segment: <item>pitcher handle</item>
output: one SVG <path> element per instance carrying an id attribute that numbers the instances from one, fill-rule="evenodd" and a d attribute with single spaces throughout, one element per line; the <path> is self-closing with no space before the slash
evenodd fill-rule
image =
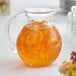
<path id="1" fill-rule="evenodd" d="M 4 31 L 6 39 L 8 45 L 11 50 L 13 50 L 14 53 L 17 53 L 16 48 L 16 44 L 15 43 L 11 38 L 9 33 L 11 32 L 9 31 L 10 29 L 11 24 L 13 20 L 19 16 L 21 14 L 26 12 L 24 11 L 22 11 L 16 14 L 8 20 L 8 21 L 5 27 L 5 33 Z"/>

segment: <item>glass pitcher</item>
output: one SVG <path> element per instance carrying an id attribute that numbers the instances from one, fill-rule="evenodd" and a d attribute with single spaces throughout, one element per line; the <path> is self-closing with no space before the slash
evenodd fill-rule
<path id="1" fill-rule="evenodd" d="M 59 55 L 60 51 L 61 51 L 62 43 L 61 37 L 58 31 L 55 26 L 51 23 L 51 15 L 55 13 L 56 11 L 56 10 L 48 8 L 42 7 L 34 7 L 32 8 L 26 8 L 24 11 L 20 12 L 14 16 L 8 21 L 5 31 L 7 39 L 7 42 L 10 48 L 13 50 L 16 48 L 17 48 L 17 52 L 19 56 L 24 62 L 25 63 L 30 66 L 34 66 L 36 67 L 40 66 L 44 66 L 48 65 L 52 63 L 56 60 Z M 16 43 L 12 40 L 9 33 L 10 33 L 10 28 L 12 21 L 16 19 L 20 13 L 21 14 L 24 13 L 27 19 L 27 23 L 23 26 L 19 33 L 17 37 Z"/>

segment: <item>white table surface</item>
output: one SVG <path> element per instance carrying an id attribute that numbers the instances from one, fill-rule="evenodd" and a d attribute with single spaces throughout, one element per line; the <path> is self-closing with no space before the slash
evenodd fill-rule
<path id="1" fill-rule="evenodd" d="M 0 18 L 0 76 L 61 76 L 61 75 L 58 70 L 59 67 L 63 60 L 65 60 L 69 59 L 71 51 L 75 48 L 75 46 L 67 41 L 65 34 L 66 35 L 65 29 L 66 31 L 66 24 L 67 26 L 66 22 L 67 22 L 66 14 L 58 12 L 58 13 L 55 14 L 53 18 L 53 21 L 60 33 L 62 38 L 62 43 L 63 41 L 62 46 L 61 52 L 60 54 L 56 61 L 52 64 L 48 66 L 39 68 L 35 68 L 26 66 L 21 60 L 18 55 L 12 52 L 12 51 L 8 46 L 8 45 L 5 40 L 4 29 L 5 31 L 5 25 L 10 17 L 11 16 L 1 17 Z M 14 32 L 16 30 L 15 28 Z M 15 35 L 14 33 L 13 36 Z"/>

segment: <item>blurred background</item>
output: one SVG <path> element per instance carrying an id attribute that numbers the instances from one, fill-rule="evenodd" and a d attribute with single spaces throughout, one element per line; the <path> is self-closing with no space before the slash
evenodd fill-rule
<path id="1" fill-rule="evenodd" d="M 26 8 L 27 7 L 40 6 L 45 6 L 58 9 L 59 8 L 61 8 L 63 12 L 67 12 L 70 11 L 71 7 L 72 6 L 76 5 L 76 0 L 54 0 L 56 1 L 52 0 L 46 0 L 48 1 L 40 0 L 0 0 L 0 14 L 1 16 L 1 11 L 5 11 L 4 10 L 7 12 L 3 14 L 9 14 L 9 11 L 11 15 L 12 14 Z"/>
<path id="2" fill-rule="evenodd" d="M 25 9 L 26 7 L 31 7 L 32 6 L 33 7 L 33 6 L 47 6 L 47 7 L 51 7 L 51 8 L 59 8 L 59 0 L 52 1 L 52 0 L 47 0 L 47 1 L 44 1 L 44 0 L 0 0 L 0 11 L 1 11 L 1 8 L 6 9 L 7 8 L 6 12 L 8 10 L 8 13 L 7 14 L 9 14 L 9 10 L 10 10 L 10 14 L 20 11 L 20 10 Z M 8 10 L 9 9 L 9 10 Z"/>
<path id="3" fill-rule="evenodd" d="M 59 8 L 59 0 L 44 0 L 46 1 L 42 0 L 11 0 L 11 10 L 12 12 L 19 11 L 26 8 L 26 7 L 37 6 L 46 6 L 55 8 Z"/>

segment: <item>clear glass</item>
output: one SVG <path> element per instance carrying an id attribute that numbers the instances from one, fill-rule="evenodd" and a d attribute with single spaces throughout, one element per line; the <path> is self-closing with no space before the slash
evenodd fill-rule
<path id="1" fill-rule="evenodd" d="M 43 66 L 48 65 L 55 61 L 59 55 L 62 45 L 62 42 L 61 37 L 58 31 L 54 25 L 52 24 L 51 19 L 52 13 L 53 15 L 56 11 L 56 10 L 48 8 L 42 7 L 36 7 L 32 8 L 26 8 L 24 11 L 20 12 L 16 15 L 11 18 L 8 23 L 6 27 L 6 32 L 5 32 L 7 36 L 7 41 L 9 45 L 9 46 L 13 51 L 16 47 L 17 49 L 18 54 L 23 61 L 28 65 L 33 66 Z M 19 16 L 18 15 L 23 13 L 23 12 L 25 13 L 27 21 L 26 22 L 26 23 L 21 29 L 17 37 L 16 43 L 14 43 L 10 36 L 9 32 L 10 28 L 10 25 L 15 18 Z"/>
<path id="2" fill-rule="evenodd" d="M 71 9 L 71 10 L 72 11 L 68 12 L 67 17 L 67 22 L 66 33 L 67 35 L 66 36 L 68 41 L 74 45 L 75 45 L 76 39 L 76 6 L 72 6 Z"/>

